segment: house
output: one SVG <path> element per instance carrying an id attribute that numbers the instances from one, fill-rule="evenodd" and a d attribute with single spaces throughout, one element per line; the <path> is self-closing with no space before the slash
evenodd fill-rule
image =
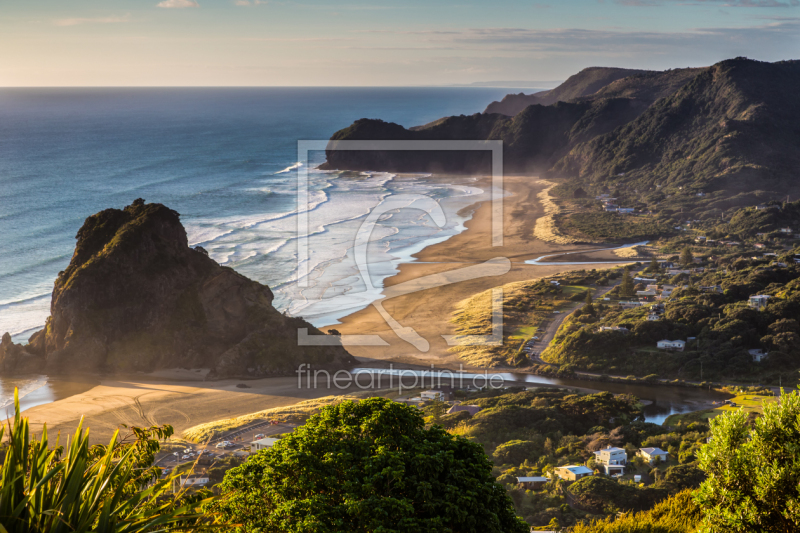
<path id="1" fill-rule="evenodd" d="M 619 207 L 613 204 L 605 204 L 604 207 L 604 211 L 609 212 L 614 212 L 618 211 Z"/>
<path id="2" fill-rule="evenodd" d="M 658 290 L 658 285 L 656 284 L 649 284 L 646 286 L 646 290 Z"/>
<path id="3" fill-rule="evenodd" d="M 722 287 L 719 285 L 714 285 L 712 286 L 702 286 L 700 287 L 700 291 L 704 293 L 722 293 L 723 291 Z"/>
<path id="4" fill-rule="evenodd" d="M 641 297 L 642 296 L 655 296 L 657 291 L 653 290 L 645 290 L 643 291 L 636 291 L 636 295 Z"/>
<path id="5" fill-rule="evenodd" d="M 634 277 L 634 281 L 638 283 L 657 283 L 657 280 L 655 279 L 650 278 Z"/>
<path id="6" fill-rule="evenodd" d="M 444 401 L 445 397 L 444 392 L 440 390 L 428 390 L 420 393 L 420 398 L 424 401 Z"/>
<path id="7" fill-rule="evenodd" d="M 750 349 L 748 351 L 752 358 L 753 362 L 760 362 L 768 358 L 768 352 L 766 352 L 762 349 Z"/>
<path id="8" fill-rule="evenodd" d="M 617 211 L 618 213 L 625 214 L 633 214 L 635 210 L 634 208 L 627 208 L 619 207 Z"/>
<path id="9" fill-rule="evenodd" d="M 627 453 L 624 449 L 617 447 L 613 447 L 609 445 L 605 448 L 598 451 L 593 452 L 595 456 L 595 462 L 599 464 L 608 465 L 623 465 L 627 464 Z"/>
<path id="10" fill-rule="evenodd" d="M 691 270 L 681 269 L 669 269 L 667 273 L 672 276 L 676 275 L 685 274 L 691 274 Z"/>
<path id="11" fill-rule="evenodd" d="M 660 315 L 653 313 L 649 314 L 648 314 L 646 318 L 647 321 L 656 321 L 660 320 Z"/>
<path id="12" fill-rule="evenodd" d="M 209 477 L 205 474 L 198 475 L 191 475 L 184 477 L 179 477 L 173 480 L 172 484 L 173 492 L 177 493 L 186 488 L 201 488 L 206 486 L 209 482 Z"/>
<path id="13" fill-rule="evenodd" d="M 695 238 L 695 242 L 698 243 L 702 243 L 706 241 L 706 237 L 704 236 L 699 236 Z"/>
<path id="14" fill-rule="evenodd" d="M 251 454 L 265 449 L 271 448 L 280 439 L 266 437 L 255 441 L 250 443 L 250 448 Z"/>
<path id="15" fill-rule="evenodd" d="M 550 481 L 547 477 L 517 477 L 517 482 L 520 488 L 528 490 L 538 490 L 542 489 L 544 485 Z"/>
<path id="16" fill-rule="evenodd" d="M 762 258 L 766 259 L 767 258 L 774 257 L 778 257 L 778 254 L 775 252 L 768 252 L 763 254 L 762 253 Z"/>
<path id="17" fill-rule="evenodd" d="M 646 448 L 640 448 L 637 454 L 647 460 L 651 465 L 658 456 L 662 461 L 666 461 L 669 456 L 668 452 L 663 451 L 659 448 L 650 447 Z"/>
<path id="18" fill-rule="evenodd" d="M 779 232 L 786 234 L 792 234 L 793 232 L 792 228 L 788 227 L 783 227 L 785 228 L 780 228 Z"/>
<path id="19" fill-rule="evenodd" d="M 478 413 L 481 409 L 481 407 L 474 405 L 454 405 L 448 409 L 447 413 L 450 414 L 462 411 L 467 411 L 472 416 Z"/>
<path id="20" fill-rule="evenodd" d="M 628 328 L 617 326 L 601 326 L 598 330 L 598 332 L 610 331 L 624 334 L 628 334 L 629 332 Z"/>
<path id="21" fill-rule="evenodd" d="M 662 340 L 657 342 L 657 348 L 660 349 L 680 351 L 684 350 L 686 342 L 682 340 Z"/>
<path id="22" fill-rule="evenodd" d="M 642 302 L 625 301 L 621 301 L 617 304 L 624 309 L 630 309 L 644 305 Z"/>
<path id="23" fill-rule="evenodd" d="M 605 474 L 611 476 L 620 476 L 624 473 L 625 465 L 602 465 L 602 468 Z"/>
<path id="24" fill-rule="evenodd" d="M 575 481 L 584 477 L 593 475 L 593 471 L 586 466 L 568 465 L 567 466 L 557 467 L 554 469 L 554 473 L 563 480 L 571 481 Z"/>
<path id="25" fill-rule="evenodd" d="M 772 296 L 766 295 L 755 295 L 749 297 L 748 304 L 751 308 L 754 308 L 759 310 L 763 309 L 766 305 L 768 299 Z"/>
<path id="26" fill-rule="evenodd" d="M 765 244 L 761 243 L 755 243 L 754 246 L 757 249 L 763 249 L 767 246 Z"/>

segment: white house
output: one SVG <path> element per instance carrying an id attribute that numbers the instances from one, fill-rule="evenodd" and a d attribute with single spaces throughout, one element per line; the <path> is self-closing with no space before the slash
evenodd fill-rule
<path id="1" fill-rule="evenodd" d="M 660 349 L 668 350 L 683 351 L 685 347 L 686 342 L 682 340 L 662 340 L 657 342 L 657 348 Z"/>
<path id="2" fill-rule="evenodd" d="M 780 232 L 786 234 L 792 234 L 793 232 L 792 228 L 788 227 L 783 227 L 785 228 L 780 228 Z"/>
<path id="3" fill-rule="evenodd" d="M 630 214 L 634 213 L 635 209 L 633 208 L 629 208 L 619 207 L 618 210 L 619 213 L 624 214 Z"/>
<path id="4" fill-rule="evenodd" d="M 420 393 L 420 398 L 423 400 L 433 400 L 444 401 L 445 397 L 444 392 L 439 390 L 427 390 L 429 391 L 424 391 Z"/>
<path id="5" fill-rule="evenodd" d="M 766 295 L 754 295 L 749 297 L 748 304 L 750 307 L 755 308 L 759 310 L 763 309 L 766 305 L 768 299 L 772 296 Z"/>
<path id="6" fill-rule="evenodd" d="M 595 456 L 595 462 L 599 464 L 608 465 L 623 465 L 627 464 L 627 453 L 624 449 L 617 447 L 613 447 L 609 445 L 605 448 L 598 451 L 593 452 Z"/>
<path id="7" fill-rule="evenodd" d="M 546 483 L 550 481 L 547 477 L 517 477 L 517 483 L 523 488 L 529 490 L 534 490 L 541 489 Z"/>
<path id="8" fill-rule="evenodd" d="M 252 454 L 256 452 L 265 449 L 270 448 L 280 439 L 266 437 L 261 439 L 254 441 L 250 443 L 250 450 Z"/>
<path id="9" fill-rule="evenodd" d="M 656 321 L 660 320 L 660 316 L 659 315 L 655 313 L 650 313 L 652 314 L 648 314 L 646 318 L 647 321 Z"/>
<path id="10" fill-rule="evenodd" d="M 639 296 L 655 296 L 657 291 L 653 290 L 645 290 L 643 291 L 636 291 L 636 295 Z"/>
<path id="11" fill-rule="evenodd" d="M 628 328 L 617 326 L 601 326 L 598 330 L 598 332 L 610 331 L 624 334 L 628 334 L 629 332 Z"/>
<path id="12" fill-rule="evenodd" d="M 755 243 L 754 246 L 757 249 L 764 249 L 766 245 L 762 243 Z"/>
<path id="13" fill-rule="evenodd" d="M 650 447 L 646 448 L 639 448 L 638 455 L 642 457 L 650 463 L 652 464 L 656 457 L 660 457 L 661 461 L 667 461 L 669 454 L 659 448 Z"/>
<path id="14" fill-rule="evenodd" d="M 762 349 L 750 349 L 748 351 L 752 358 L 753 362 L 760 362 L 768 358 L 769 352 L 766 352 Z"/>
<path id="15" fill-rule="evenodd" d="M 178 478 L 173 480 L 172 485 L 172 489 L 175 494 L 186 488 L 198 488 L 205 487 L 210 481 L 207 475 L 203 474 L 204 475 L 192 475 Z"/>

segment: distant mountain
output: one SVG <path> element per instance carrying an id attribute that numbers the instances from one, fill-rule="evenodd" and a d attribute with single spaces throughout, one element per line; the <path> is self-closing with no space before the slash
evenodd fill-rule
<path id="1" fill-rule="evenodd" d="M 723 209 L 736 204 L 745 205 L 766 199 L 800 194 L 800 100 L 797 96 L 797 88 L 800 84 L 800 60 L 769 63 L 739 58 L 719 63 L 703 71 L 672 95 L 659 100 L 633 121 L 613 131 L 575 147 L 552 168 L 550 176 L 569 178 L 596 188 L 636 188 L 649 204 L 679 204 L 688 197 L 691 204 Z"/>
<path id="2" fill-rule="evenodd" d="M 654 209 L 668 216 L 695 211 L 695 216 L 718 216 L 724 209 L 800 194 L 800 103 L 796 95 L 800 80 L 800 61 L 763 62 L 738 57 L 704 68 L 657 72 L 616 69 L 585 69 L 512 116 L 490 113 L 444 118 L 410 130 L 380 121 L 361 120 L 333 135 L 330 146 L 343 139 L 503 139 L 504 163 L 507 171 L 537 173 L 591 193 L 607 192 L 624 195 L 628 202 Z M 328 150 L 326 168 L 484 173 L 489 169 L 486 154 L 348 152 Z"/>
<path id="3" fill-rule="evenodd" d="M 513 88 L 535 88 L 543 90 L 552 88 L 557 86 L 563 81 L 554 81 L 495 81 L 475 82 L 467 84 L 453 84 L 448 86 L 457 87 L 490 87 Z"/>
<path id="4" fill-rule="evenodd" d="M 176 212 L 160 204 L 148 204 L 138 200 L 124 209 L 107 209 L 88 218 L 78 233 L 76 248 L 70 264 L 56 279 L 52 297 L 51 311 L 45 329 L 33 335 L 26 347 L 12 343 L 10 335 L 5 334 L 0 343 L 0 368 L 4 372 L 44 372 L 51 373 L 149 371 L 164 368 L 210 368 L 213 377 L 290 375 L 301 362 L 320 367 L 340 368 L 356 362 L 341 346 L 297 346 L 297 328 L 308 328 L 310 334 L 324 335 L 302 319 L 286 317 L 272 306 L 273 294 L 269 288 L 215 262 L 204 250 L 188 246 L 186 233 Z"/>
<path id="5" fill-rule="evenodd" d="M 569 78 L 557 87 L 551 90 L 527 95 L 521 93 L 508 95 L 499 102 L 495 101 L 488 105 L 483 113 L 497 113 L 509 116 L 514 116 L 530 105 L 549 105 L 560 101 L 565 102 L 578 98 L 591 95 L 615 81 L 632 75 L 650 73 L 651 71 L 618 68 L 596 67 L 590 67 L 583 70 Z"/>

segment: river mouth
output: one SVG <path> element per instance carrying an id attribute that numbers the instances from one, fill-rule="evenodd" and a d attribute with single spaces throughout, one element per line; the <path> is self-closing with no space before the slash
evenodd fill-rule
<path id="1" fill-rule="evenodd" d="M 664 385 L 630 384 L 573 379 L 553 378 L 526 373 L 508 372 L 452 372 L 448 370 L 425 370 L 370 368 L 357 368 L 352 370 L 352 374 L 370 374 L 379 379 L 378 386 L 387 385 L 391 387 L 415 388 L 422 387 L 434 388 L 443 385 L 450 385 L 455 388 L 469 388 L 478 389 L 482 387 L 527 386 L 570 388 L 589 393 L 607 391 L 616 394 L 630 394 L 648 402 L 643 408 L 645 421 L 661 425 L 671 415 L 712 408 L 714 403 L 729 398 L 729 395 L 711 390 L 704 390 L 699 388 Z"/>

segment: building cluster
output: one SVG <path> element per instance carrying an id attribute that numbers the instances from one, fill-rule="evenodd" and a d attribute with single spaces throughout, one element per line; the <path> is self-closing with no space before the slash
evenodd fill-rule
<path id="1" fill-rule="evenodd" d="M 623 207 L 617 204 L 617 199 L 611 197 L 607 194 L 602 194 L 595 198 L 602 203 L 603 211 L 610 212 L 615 212 L 621 214 L 633 214 L 636 212 L 635 208 L 629 207 Z"/>
<path id="2" fill-rule="evenodd" d="M 532 490 L 541 490 L 545 484 L 557 478 L 569 482 L 576 481 L 585 477 L 596 475 L 606 475 L 614 477 L 620 477 L 624 475 L 628 464 L 628 455 L 625 449 L 608 445 L 606 448 L 594 452 L 594 469 L 584 465 L 566 465 L 557 467 L 546 477 L 517 477 L 517 482 L 521 488 Z M 658 461 L 663 462 L 669 460 L 669 453 L 659 448 L 648 447 L 638 449 L 636 454 L 651 465 Z M 635 476 L 634 480 L 639 481 L 641 476 Z"/>

